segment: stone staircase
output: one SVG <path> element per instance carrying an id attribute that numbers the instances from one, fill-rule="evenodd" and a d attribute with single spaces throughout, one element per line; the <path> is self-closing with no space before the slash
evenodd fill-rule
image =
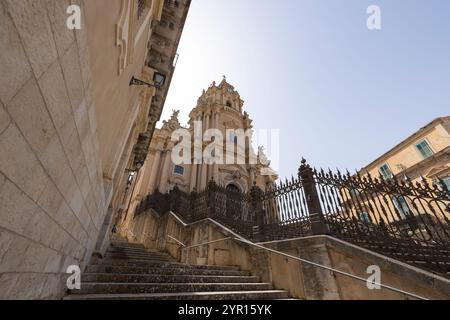
<path id="1" fill-rule="evenodd" d="M 86 271 L 82 276 L 81 290 L 69 291 L 66 300 L 256 300 L 285 299 L 289 297 L 286 291 L 274 290 L 270 283 L 262 283 L 258 277 L 252 276 L 249 272 L 240 270 L 236 267 L 201 266 L 181 264 L 175 261 L 167 254 L 146 249 L 141 244 L 133 244 L 122 241 L 115 241 L 109 249 L 105 257 L 88 266 Z"/>

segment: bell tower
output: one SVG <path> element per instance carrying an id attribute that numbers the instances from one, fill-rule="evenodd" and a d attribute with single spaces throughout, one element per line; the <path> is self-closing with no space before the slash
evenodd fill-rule
<path id="1" fill-rule="evenodd" d="M 223 138 L 223 158 L 224 162 L 219 164 L 215 163 L 210 164 L 203 162 L 201 163 L 193 162 L 190 180 L 190 191 L 195 190 L 203 190 L 207 185 L 208 181 L 213 180 L 220 185 L 227 186 L 231 185 L 237 188 L 242 192 L 247 192 L 256 181 L 260 170 L 260 164 L 249 162 L 250 157 L 257 158 L 252 147 L 252 121 L 247 113 L 243 110 L 244 102 L 241 98 L 239 93 L 234 86 L 227 82 L 225 75 L 222 80 L 218 85 L 215 81 L 209 86 L 207 90 L 203 90 L 202 94 L 197 102 L 197 106 L 191 111 L 189 125 L 194 134 L 198 134 L 198 130 L 194 130 L 196 125 L 201 124 L 201 131 L 203 135 L 208 129 L 216 129 L 220 131 Z M 243 144 L 237 144 L 238 137 L 236 132 L 242 133 L 246 142 Z M 235 161 L 230 163 L 227 159 L 227 156 L 232 156 Z M 208 143 L 204 143 L 202 148 L 205 148 Z M 276 176 L 270 179 L 276 179 Z M 267 182 L 260 181 L 264 184 Z"/>

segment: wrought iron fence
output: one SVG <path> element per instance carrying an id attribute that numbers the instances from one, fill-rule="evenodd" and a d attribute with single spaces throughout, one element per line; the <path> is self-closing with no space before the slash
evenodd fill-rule
<path id="1" fill-rule="evenodd" d="M 266 192 L 262 194 L 262 223 L 260 227 L 261 238 L 265 240 L 276 240 L 309 235 L 311 231 L 311 227 L 304 189 L 302 182 L 298 179 L 293 178 L 289 181 L 282 182 L 277 186 L 271 186 Z"/>
<path id="2" fill-rule="evenodd" d="M 336 237 L 397 259 L 446 275 L 450 270 L 450 194 L 443 182 L 431 184 L 424 179 L 420 182 L 413 182 L 407 177 L 400 179 L 394 178 L 387 180 L 380 178 L 373 178 L 370 174 L 362 175 L 358 173 L 354 175 L 321 171 L 314 171 L 314 178 L 320 202 L 320 214 L 323 218 L 327 233 Z"/>
<path id="3" fill-rule="evenodd" d="M 256 223 L 254 212 L 251 205 L 250 195 L 233 190 L 217 185 L 214 181 L 210 181 L 207 188 L 200 192 L 187 193 L 182 191 L 176 186 L 169 194 L 164 195 L 157 191 L 153 194 L 148 196 L 136 209 L 135 215 L 138 215 L 150 209 L 152 209 L 161 215 L 171 210 L 179 215 L 188 223 L 194 222 L 208 218 L 214 219 L 229 228 L 245 237 L 253 239 L 253 230 Z"/>
<path id="4" fill-rule="evenodd" d="M 200 192 L 185 193 L 176 188 L 169 194 L 163 195 L 158 192 L 144 200 L 137 209 L 136 215 L 151 208 L 162 214 L 171 210 L 182 216 L 188 223 L 211 217 L 245 237 L 257 241 L 266 241 L 286 239 L 311 235 L 327 234 L 383 254 L 445 275 L 450 272 L 450 192 L 442 181 L 432 184 L 424 179 L 420 182 L 412 182 L 409 178 L 399 179 L 394 178 L 387 180 L 366 175 L 314 170 L 303 160 L 299 170 L 298 177 L 269 188 L 264 192 L 254 185 L 248 194 L 220 187 L 212 180 L 206 189 Z"/>
<path id="5" fill-rule="evenodd" d="M 363 177 L 359 174 L 353 175 L 320 171 L 314 173 L 324 218 L 332 234 L 340 233 L 348 237 L 361 237 L 361 233 L 369 234 L 371 238 L 388 235 L 397 239 L 403 239 L 424 245 L 448 245 L 450 237 L 450 211 L 448 193 L 442 186 L 430 185 L 425 181 L 421 183 L 413 183 L 407 177 L 403 180 L 391 179 L 387 181 L 373 178 L 369 175 Z"/>

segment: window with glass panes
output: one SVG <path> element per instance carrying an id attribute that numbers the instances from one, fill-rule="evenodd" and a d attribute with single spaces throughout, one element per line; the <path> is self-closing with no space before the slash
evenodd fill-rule
<path id="1" fill-rule="evenodd" d="M 450 192 L 450 177 L 446 177 L 448 178 L 444 178 L 443 181 L 443 182 L 447 188 L 447 190 L 449 190 Z"/>
<path id="2" fill-rule="evenodd" d="M 434 154 L 431 148 L 426 140 L 424 140 L 422 141 L 416 145 L 416 147 L 423 157 L 426 159 L 430 157 Z"/>
<path id="3" fill-rule="evenodd" d="M 174 168 L 174 173 L 180 175 L 184 175 L 184 167 L 177 165 Z"/>
<path id="4" fill-rule="evenodd" d="M 410 208 L 404 196 L 394 196 L 392 200 L 401 218 L 404 219 L 410 214 Z"/>
<path id="5" fill-rule="evenodd" d="M 379 169 L 380 174 L 382 175 L 384 179 L 391 179 L 393 177 L 393 173 L 392 172 L 387 164 L 383 164 Z"/>

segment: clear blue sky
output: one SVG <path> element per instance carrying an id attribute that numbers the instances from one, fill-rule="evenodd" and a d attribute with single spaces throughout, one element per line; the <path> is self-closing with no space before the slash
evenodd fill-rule
<path id="1" fill-rule="evenodd" d="M 253 119 L 256 129 L 280 128 L 281 142 L 280 150 L 281 156 L 279 173 L 281 177 L 296 174 L 302 155 L 313 165 L 319 167 L 359 169 L 435 118 L 450 114 L 450 0 L 291 0 L 279 1 L 257 0 L 229 0 L 223 1 L 193 0 L 179 49 L 180 57 L 162 119 L 169 118 L 172 109 L 181 109 L 180 120 L 185 123 L 200 94 L 213 80 L 220 81 L 224 74 L 237 89 L 245 101 L 245 108 Z M 372 4 L 380 5 L 382 14 L 382 31 L 369 31 L 366 27 L 366 8 Z"/>

